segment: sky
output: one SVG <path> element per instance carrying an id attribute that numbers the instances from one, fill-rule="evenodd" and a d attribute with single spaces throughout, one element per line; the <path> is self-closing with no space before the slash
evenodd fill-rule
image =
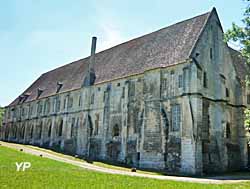
<path id="1" fill-rule="evenodd" d="M 72 1 L 68 0 L 2 0 L 0 3 L 0 106 L 6 106 L 17 97 L 43 73 L 55 68 L 79 59 L 89 56 L 92 36 L 97 36 L 97 52 L 101 51 L 126 41 L 154 31 L 175 23 L 195 16 L 212 10 L 213 6 L 217 9 L 224 31 L 230 28 L 232 22 L 241 24 L 242 15 L 246 4 L 241 0 L 190 0 L 186 1 L 174 0 L 156 0 L 152 1 L 146 0 L 76 0 Z"/>

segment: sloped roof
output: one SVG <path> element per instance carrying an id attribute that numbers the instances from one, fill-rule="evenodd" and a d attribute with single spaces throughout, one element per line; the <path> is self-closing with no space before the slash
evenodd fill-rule
<path id="1" fill-rule="evenodd" d="M 245 83 L 246 76 L 249 75 L 250 71 L 250 65 L 247 65 L 246 63 L 246 59 L 242 56 L 240 52 L 229 47 L 230 52 L 232 59 L 237 75 L 243 84 L 244 83 Z"/>
<path id="2" fill-rule="evenodd" d="M 95 83 L 98 83 L 135 74 L 142 73 L 147 70 L 160 67 L 165 67 L 182 62 L 189 58 L 190 53 L 201 33 L 211 12 L 209 12 L 178 23 L 124 43 L 98 53 L 95 56 L 95 61 L 94 68 L 96 76 Z M 37 89 L 39 88 L 43 90 L 42 94 L 38 97 L 41 98 L 55 94 L 56 94 L 57 86 L 57 82 L 64 83 L 60 91 L 63 92 L 80 88 L 86 73 L 89 61 L 89 57 L 88 57 L 58 68 L 43 74 L 21 95 L 23 95 L 28 93 L 29 95 L 25 102 L 37 99 Z M 18 103 L 18 98 L 9 105 L 14 105 Z"/>

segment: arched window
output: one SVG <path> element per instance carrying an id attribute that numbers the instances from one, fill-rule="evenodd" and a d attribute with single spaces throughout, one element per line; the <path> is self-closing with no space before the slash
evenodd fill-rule
<path id="1" fill-rule="evenodd" d="M 59 129 L 58 136 L 62 136 L 62 132 L 63 124 L 63 120 L 61 120 L 59 125 Z"/>
<path id="2" fill-rule="evenodd" d="M 25 137 L 25 125 L 23 125 L 22 130 L 22 139 L 26 138 Z"/>
<path id="3" fill-rule="evenodd" d="M 38 135 L 38 139 L 41 139 L 42 135 L 42 122 L 41 122 L 38 127 L 38 131 L 39 131 Z"/>
<path id="4" fill-rule="evenodd" d="M 51 135 L 51 128 L 52 126 L 50 121 L 49 123 L 48 126 L 49 124 L 48 133 L 48 137 L 52 136 Z"/>
<path id="5" fill-rule="evenodd" d="M 30 137 L 32 140 L 33 136 L 33 124 L 31 127 L 30 133 Z"/>
<path id="6" fill-rule="evenodd" d="M 112 136 L 115 137 L 120 135 L 120 132 L 118 124 L 115 124 L 114 128 L 113 126 Z"/>
<path id="7" fill-rule="evenodd" d="M 230 123 L 227 123 L 226 126 L 226 138 L 230 138 L 231 136 L 231 132 Z"/>
<path id="8" fill-rule="evenodd" d="M 90 136 L 92 136 L 93 132 L 93 125 L 92 120 L 90 115 L 88 115 L 89 131 L 90 133 L 89 132 Z"/>

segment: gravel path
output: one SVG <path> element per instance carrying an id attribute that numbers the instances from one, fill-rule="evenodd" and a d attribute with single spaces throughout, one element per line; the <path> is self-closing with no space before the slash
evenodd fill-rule
<path id="1" fill-rule="evenodd" d="M 11 148 L 18 149 L 18 150 L 23 149 L 23 152 L 39 156 L 41 155 L 44 157 L 62 162 L 68 163 L 85 169 L 106 173 L 111 174 L 115 174 L 131 176 L 143 177 L 155 179 L 166 180 L 178 181 L 187 182 L 201 183 L 212 184 L 220 184 L 233 183 L 250 181 L 250 173 L 249 176 L 222 176 L 207 178 L 182 177 L 176 176 L 175 176 L 153 175 L 140 173 L 125 171 L 112 169 L 110 168 L 106 168 L 94 165 L 89 163 L 77 161 L 66 157 L 62 157 L 55 154 L 45 152 L 38 149 L 34 149 L 27 146 L 25 146 L 17 144 L 4 142 L 0 141 L 0 145 Z"/>

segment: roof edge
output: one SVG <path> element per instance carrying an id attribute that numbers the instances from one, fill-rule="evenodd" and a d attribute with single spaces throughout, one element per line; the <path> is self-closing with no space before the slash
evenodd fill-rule
<path id="1" fill-rule="evenodd" d="M 215 13 L 219 19 L 216 8 L 214 6 L 211 11 L 210 10 L 209 15 L 204 23 L 204 24 L 194 43 L 191 49 L 190 50 L 189 54 L 188 55 L 190 59 L 192 54 L 193 54 L 194 50 L 196 47 L 200 39 L 200 38 L 205 30 L 206 27 L 209 20 L 213 13 Z M 221 24 L 220 25 L 221 27 Z"/>

